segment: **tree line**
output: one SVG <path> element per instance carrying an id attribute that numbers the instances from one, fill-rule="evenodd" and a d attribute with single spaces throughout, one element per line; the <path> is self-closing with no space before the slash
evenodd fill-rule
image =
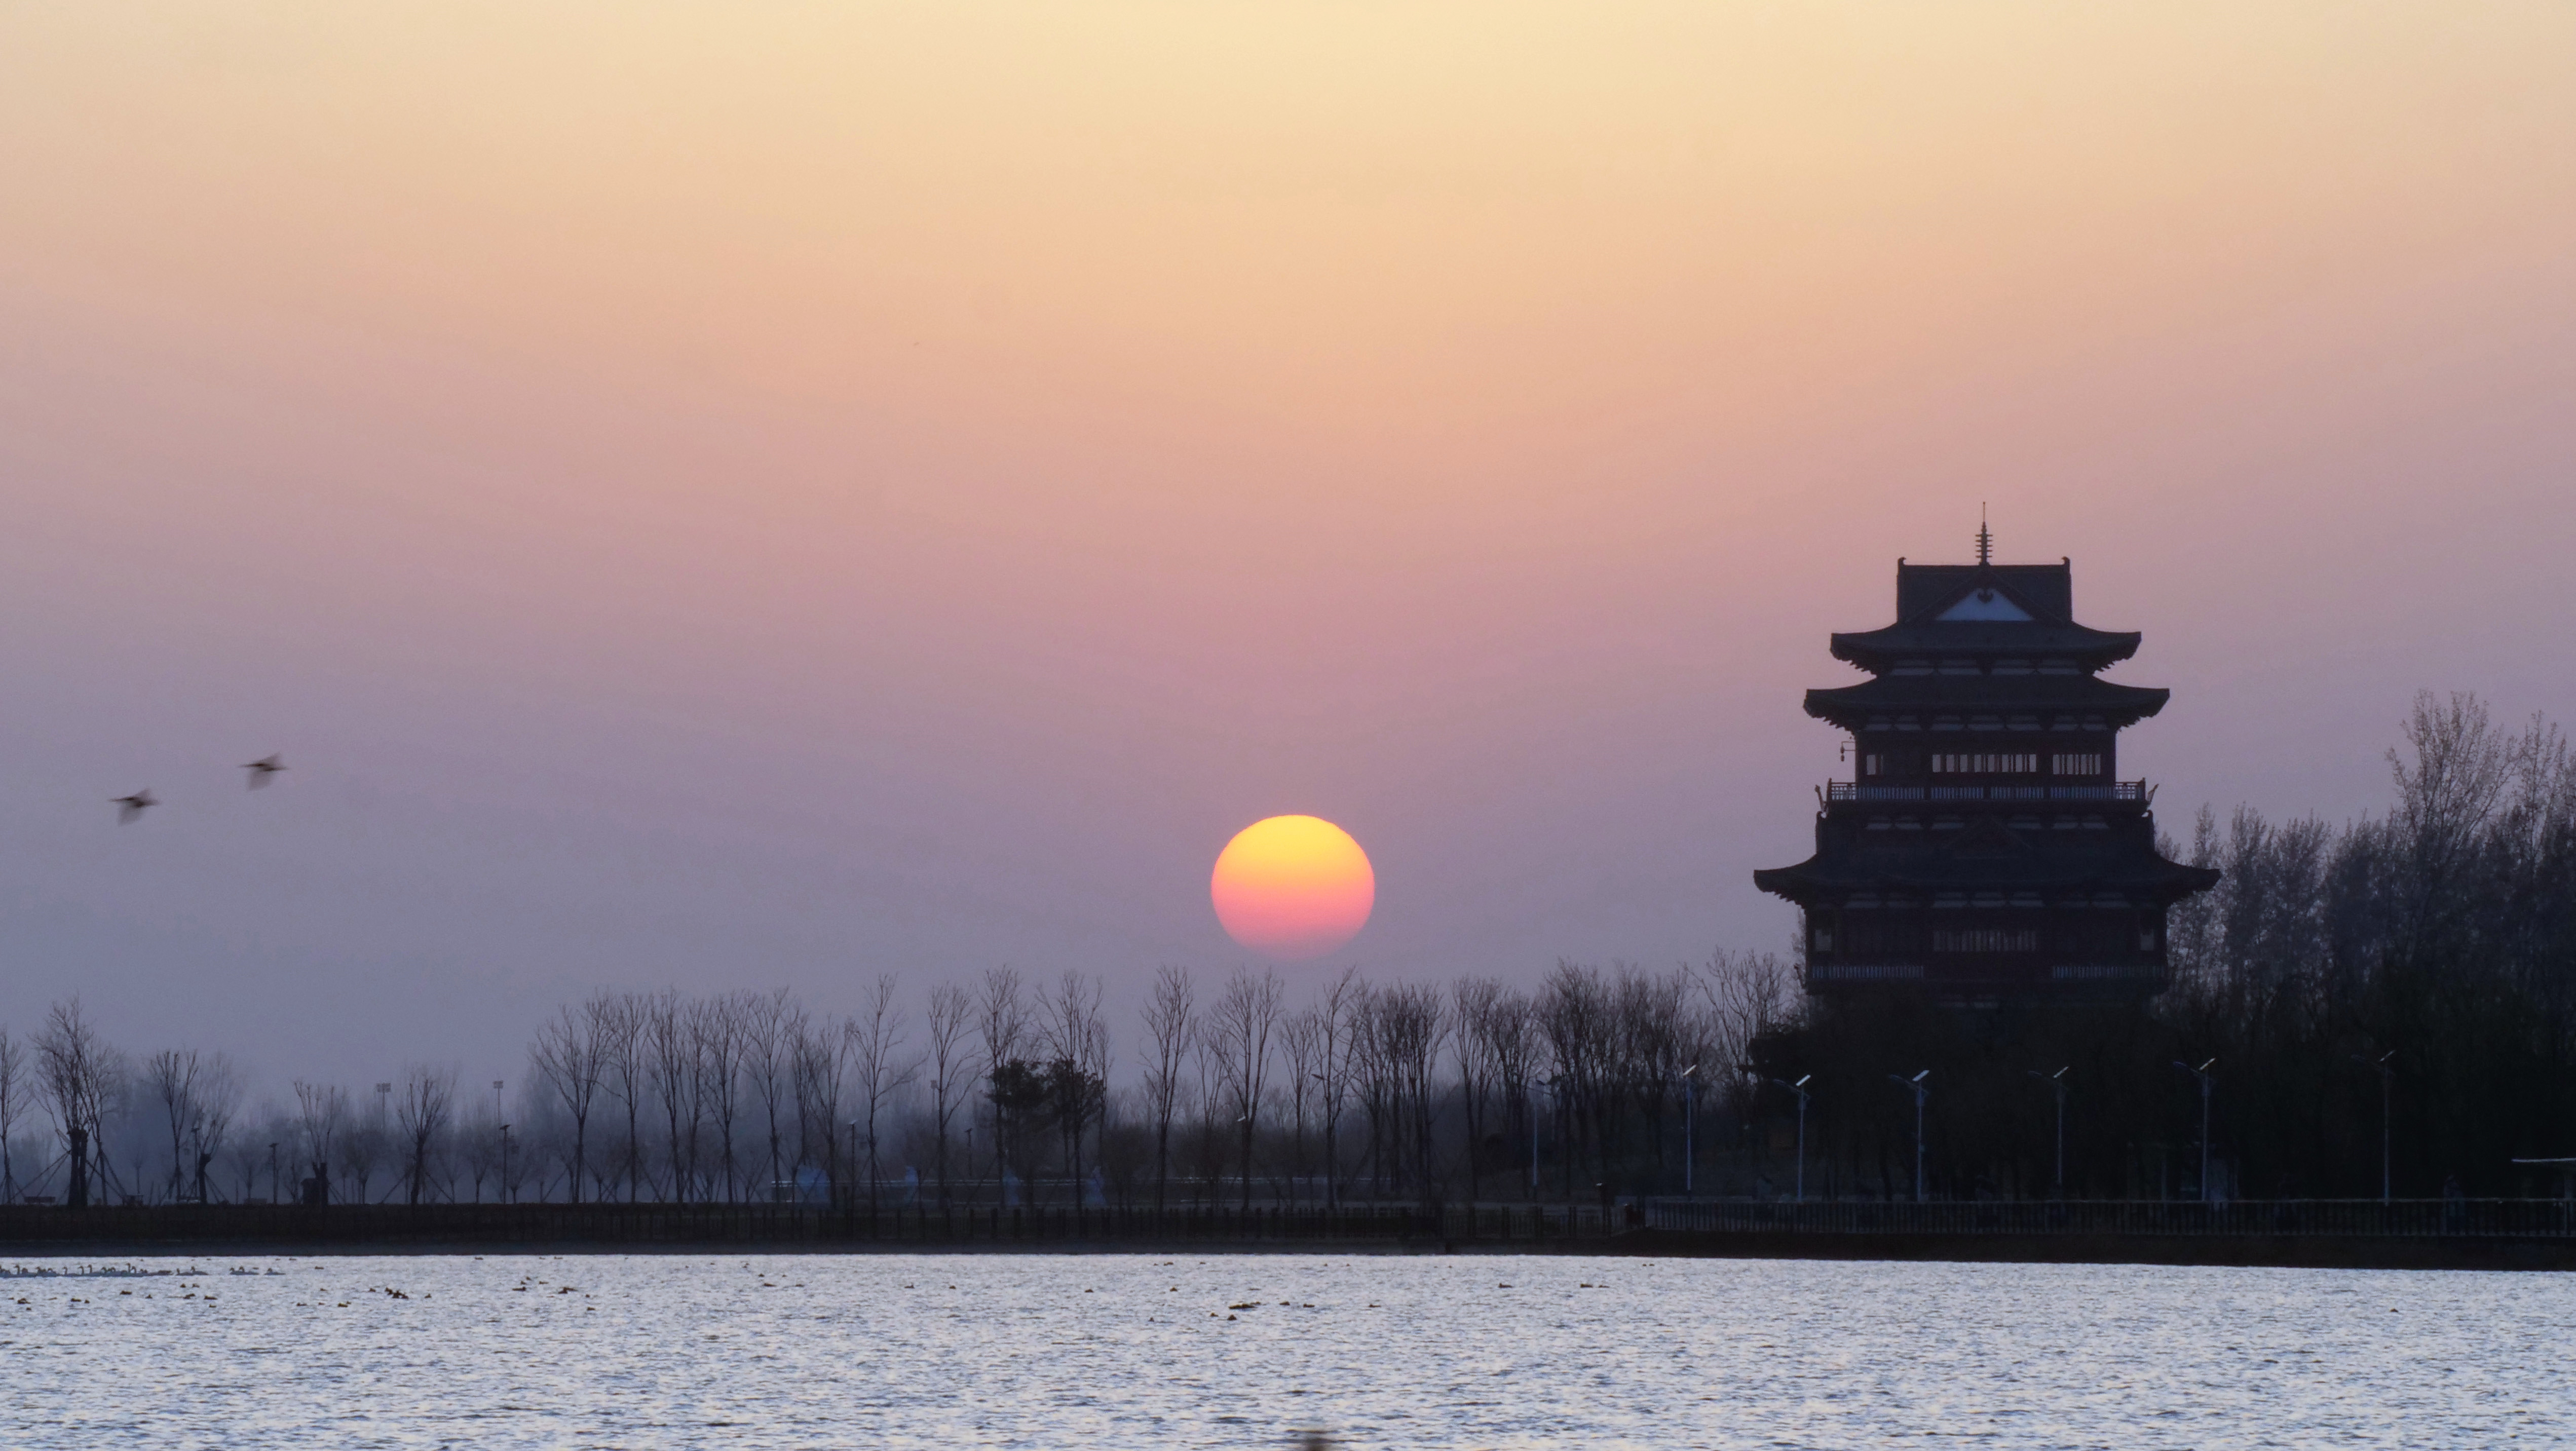
<path id="1" fill-rule="evenodd" d="M 1632 1172 L 1678 1175 L 1685 1127 L 1676 1096 L 1728 1086 L 1705 1065 L 1734 1061 L 1796 1011 L 1795 964 L 1772 954 L 1723 955 L 1662 972 L 1561 962 L 1534 993 L 1476 976 L 1447 985 L 1372 982 L 1351 969 L 1296 1003 L 1275 971 L 1240 969 L 1216 983 L 1175 965 L 1157 971 L 1136 1017 L 1133 1068 L 1122 1076 L 1101 978 L 1074 970 L 1037 982 L 1006 966 L 907 1001 L 895 976 L 873 978 L 847 1016 L 815 1013 L 788 992 L 597 992 L 538 1025 L 517 1093 L 470 1091 L 450 1068 L 416 1063 L 368 1093 L 297 1079 L 290 1099 L 245 1112 L 242 1076 L 224 1055 L 170 1049 L 136 1062 L 104 1042 L 77 999 L 60 1002 L 26 1039 L 0 1031 L 0 1193 L 13 1202 L 444 1201 L 817 1202 L 920 1210 L 961 1203 L 1157 1207 L 1589 1195 Z"/>
<path id="2" fill-rule="evenodd" d="M 2474 697 L 2426 698 L 2404 725 L 2388 812 L 2344 825 L 2202 812 L 2178 856 L 2223 870 L 2217 891 L 2178 906 L 2168 924 L 2173 985 L 2157 998 L 2121 1005 L 1965 1009 L 1896 994 L 1826 1006 L 1803 996 L 1795 954 L 1725 953 L 1669 969 L 1560 962 L 1528 991 L 1491 978 L 1375 983 L 1351 969 L 1292 999 L 1275 972 L 1158 970 L 1122 1035 L 1094 974 L 1032 978 L 1006 966 L 910 996 L 892 974 L 869 979 L 849 1014 L 816 1013 L 787 992 L 596 992 L 538 1024 L 515 1092 L 459 1085 L 454 1069 L 418 1063 L 367 1091 L 297 1080 L 289 1098 L 247 1109 L 242 1074 L 222 1055 L 170 1048 L 136 1060 L 105 1043 L 76 998 L 55 1005 L 31 1034 L 0 1033 L 0 1200 L 805 1202 L 923 1213 L 962 1204 L 1158 1207 L 1569 1199 L 1680 1192 L 1851 1197 L 2353 1197 L 2549 1191 L 2555 1170 L 2511 1161 L 2576 1155 L 2576 765 L 2554 725 L 2498 726 Z"/>

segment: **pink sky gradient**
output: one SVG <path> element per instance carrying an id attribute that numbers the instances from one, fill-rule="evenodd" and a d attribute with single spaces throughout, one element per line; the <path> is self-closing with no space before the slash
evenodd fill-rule
<path id="1" fill-rule="evenodd" d="M 1850 681 L 1824 637 L 1889 620 L 1895 558 L 1964 559 L 1983 501 L 2006 559 L 2075 559 L 2079 615 L 2147 638 L 2117 679 L 2174 687 L 2174 705 L 2121 743 L 2177 833 L 2200 802 L 2350 817 L 2383 801 L 2383 753 L 2414 689 L 2476 689 L 2507 715 L 2576 716 L 2576 11 L 2564 6 L 1084 5 L 347 5 L 19 7 L 0 17 L 0 666 L 13 750 L 0 778 L 1 1022 L 77 988 L 124 1045 L 224 1047 L 270 1071 L 363 1081 L 420 1057 L 514 1077 L 528 1021 L 590 986 L 792 986 L 838 1009 L 863 975 L 1083 967 L 1132 985 L 1161 962 L 1233 965 L 1204 893 L 1214 853 L 1256 818 L 1310 812 L 1350 827 L 1377 863 L 1377 914 L 1347 955 L 1375 974 L 1533 976 L 1559 956 L 1660 962 L 1786 942 L 1792 919 L 1748 874 L 1801 856 L 1837 737 L 1798 711 L 1800 689 Z M 294 769 L 257 797 L 228 768 L 275 749 Z M 122 830 L 107 799 L 149 784 L 169 804 Z"/>

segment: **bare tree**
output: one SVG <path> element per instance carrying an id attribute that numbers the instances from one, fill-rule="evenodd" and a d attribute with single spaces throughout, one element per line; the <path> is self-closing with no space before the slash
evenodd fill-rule
<path id="1" fill-rule="evenodd" d="M 1102 988 L 1098 979 L 1067 968 L 1053 993 L 1040 993 L 1040 1007 L 1044 1016 L 1041 1034 L 1049 1064 L 1049 1084 L 1053 1115 L 1064 1145 L 1065 1159 L 1075 1185 L 1073 1192 L 1078 1206 L 1083 1186 L 1082 1136 L 1104 1109 L 1110 1058 L 1109 1038 L 1101 1010 Z"/>
<path id="2" fill-rule="evenodd" d="M 746 999 L 742 1039 L 743 1067 L 765 1118 L 769 1166 L 763 1197 L 774 1192 L 782 1173 L 782 1111 L 794 1104 L 794 1069 L 792 1045 L 804 1038 L 807 1017 L 784 987 L 770 994 Z"/>
<path id="3" fill-rule="evenodd" d="M 965 1071 L 966 1037 L 974 1011 L 973 999 L 963 988 L 943 983 L 932 988 L 926 1017 L 934 1139 L 934 1168 L 943 1207 L 950 1202 L 948 1151 L 950 1125 L 960 1097 L 958 1075 Z"/>
<path id="4" fill-rule="evenodd" d="M 183 1172 L 186 1155 L 185 1139 L 196 1113 L 194 1095 L 200 1060 L 196 1050 L 167 1049 L 152 1054 L 143 1067 L 144 1089 L 163 1107 L 171 1147 L 169 1195 L 173 1203 L 183 1197 Z"/>
<path id="5" fill-rule="evenodd" d="M 1027 1027 L 1027 1014 L 1019 974 L 1007 965 L 987 970 L 980 1006 L 979 1028 L 984 1052 L 983 1070 L 987 1083 L 987 1098 L 994 1103 L 993 1145 L 997 1180 L 1008 1174 L 1008 1142 L 1015 1126 L 1009 1123 L 997 1077 L 1019 1057 L 1021 1042 Z"/>
<path id="6" fill-rule="evenodd" d="M 219 1050 L 201 1062 L 194 1090 L 194 1106 L 187 1129 L 195 1201 L 210 1202 L 209 1167 L 226 1147 L 242 1097 L 241 1075 L 232 1060 Z"/>
<path id="7" fill-rule="evenodd" d="M 329 1197 L 330 1159 L 349 1111 L 348 1092 L 338 1085 L 320 1085 L 298 1080 L 293 1083 L 298 1108 L 297 1127 L 305 1160 L 311 1172 L 302 1199 L 305 1203 L 327 1203 Z"/>
<path id="8" fill-rule="evenodd" d="M 718 1155 L 727 1201 L 737 1200 L 739 1178 L 735 1145 L 745 1021 L 758 995 L 736 991 L 700 1001 L 691 1019 L 698 1044 L 697 1059 L 703 1086 L 697 1095 L 712 1120 L 718 1136 Z"/>
<path id="9" fill-rule="evenodd" d="M 370 1181 L 391 1133 L 388 1099 L 393 1085 L 388 1082 L 379 1084 L 369 1111 L 349 1114 L 341 1123 L 339 1137 L 331 1154 L 342 1166 L 342 1176 L 345 1182 L 354 1183 L 357 1203 L 370 1202 Z"/>
<path id="10" fill-rule="evenodd" d="M 684 1203 L 695 1172 L 694 1147 L 699 1108 L 692 1095 L 702 1082 L 696 1055 L 699 1044 L 680 994 L 672 990 L 643 1000 L 641 1010 L 648 1076 L 665 1112 L 667 1162 L 670 1175 L 669 1202 Z"/>
<path id="11" fill-rule="evenodd" d="M 838 1123 L 846 1065 L 844 1033 L 828 1020 L 818 1024 L 800 1016 L 790 1046 L 799 1133 L 798 1167 L 820 1162 L 832 1191 L 836 1193 L 841 1182 Z"/>
<path id="12" fill-rule="evenodd" d="M 584 1005 L 599 1041 L 603 1079 L 625 1110 L 625 1175 L 630 1203 L 640 1199 L 641 1157 L 640 1115 L 650 1086 L 644 1030 L 645 1003 L 637 994 L 600 991 Z"/>
<path id="13" fill-rule="evenodd" d="M 915 1079 L 920 1067 L 919 1059 L 904 1061 L 900 1057 L 906 1029 L 905 1016 L 896 1003 L 897 982 L 893 974 L 880 974 L 863 993 L 860 1009 L 845 1025 L 844 1032 L 861 1102 L 870 1213 L 878 1210 L 878 1123 L 883 1102 Z"/>
<path id="14" fill-rule="evenodd" d="M 1211 1012 L 1209 1024 L 1223 1052 L 1231 1111 L 1235 1114 L 1243 1179 L 1242 1208 L 1250 1211 L 1253 1188 L 1253 1152 L 1256 1122 L 1269 1068 L 1270 1040 L 1281 1005 L 1280 983 L 1274 970 L 1264 969 L 1259 975 L 1240 968 Z"/>
<path id="15" fill-rule="evenodd" d="M 587 1122 L 602 1080 L 606 1043 L 601 1014 L 595 1010 L 598 998 L 577 1010 L 569 1004 L 558 1009 L 557 1015 L 540 1026 L 530 1050 L 531 1063 L 540 1078 L 561 1102 L 571 1124 L 568 1197 L 580 1203 L 582 1178 L 587 1168 Z"/>
<path id="16" fill-rule="evenodd" d="M 1350 1086 L 1351 1016 L 1369 994 L 1355 967 L 1348 968 L 1325 990 L 1315 1008 L 1318 1039 L 1318 1086 L 1324 1145 L 1326 1199 L 1328 1207 L 1338 1208 L 1340 1158 L 1338 1130 Z"/>
<path id="17" fill-rule="evenodd" d="M 1527 1142 L 1533 1131 L 1532 1075 L 1536 1046 L 1532 1003 L 1523 993 L 1507 991 L 1485 1004 L 1474 1029 L 1485 1038 L 1483 1050 L 1490 1064 L 1497 1092 L 1509 1119 L 1515 1143 Z"/>
<path id="18" fill-rule="evenodd" d="M 1295 1202 L 1307 1168 L 1306 1134 L 1309 1106 L 1316 1097 L 1318 1073 L 1317 1068 L 1324 1032 L 1318 1011 L 1312 1008 L 1288 1014 L 1282 1025 L 1281 1034 L 1289 1083 L 1288 1094 L 1292 1126 L 1290 1163 L 1287 1178 L 1289 1200 Z"/>
<path id="19" fill-rule="evenodd" d="M 433 1147 L 444 1131 L 452 1114 L 455 1080 L 453 1071 L 414 1065 L 405 1072 L 395 1110 L 406 1158 L 409 1203 L 416 1205 L 421 1202 Z"/>
<path id="20" fill-rule="evenodd" d="M 0 1027 L 0 1203 L 15 1203 L 18 1197 L 10 1135 L 27 1112 L 30 1087 L 30 1069 L 27 1046 Z"/>
<path id="21" fill-rule="evenodd" d="M 1794 964 L 1772 953 L 1731 953 L 1720 950 L 1694 976 L 1705 1010 L 1707 1051 L 1725 1071 L 1751 1060 L 1755 1039 L 1793 1022 L 1797 1009 L 1797 978 Z"/>
<path id="22" fill-rule="evenodd" d="M 123 1062 L 87 1021 L 78 996 L 52 1005 L 46 1026 L 35 1039 L 38 1089 L 66 1143 L 69 1165 L 66 1204 L 75 1208 L 88 1206 L 92 1150 L 102 1139 L 104 1111 L 123 1081 Z M 103 1155 L 97 1163 L 103 1180 L 108 1172 Z"/>
<path id="23" fill-rule="evenodd" d="M 1152 1056 L 1145 1065 L 1145 1090 L 1156 1133 L 1156 1209 L 1164 1210 L 1168 1194 L 1171 1130 L 1181 1086 L 1185 1059 L 1196 1036 L 1193 981 L 1185 968 L 1167 964 L 1160 968 L 1144 1017 Z"/>
<path id="24" fill-rule="evenodd" d="M 1470 1202 L 1478 1197 L 1484 1162 L 1486 1110 L 1500 1073 L 1491 1022 L 1506 992 L 1498 981 L 1467 976 L 1455 983 L 1452 994 L 1456 1020 L 1453 1048 L 1460 1077 L 1460 1100 L 1466 1128 L 1466 1162 Z"/>
<path id="25" fill-rule="evenodd" d="M 1377 1058 L 1386 1071 L 1397 1137 L 1392 1141 L 1400 1175 L 1408 1165 L 1418 1195 L 1428 1202 L 1437 1199 L 1439 1174 L 1434 1135 L 1435 1071 L 1449 1025 L 1446 1006 L 1437 987 L 1408 984 L 1379 989 L 1375 1023 L 1378 1037 Z"/>

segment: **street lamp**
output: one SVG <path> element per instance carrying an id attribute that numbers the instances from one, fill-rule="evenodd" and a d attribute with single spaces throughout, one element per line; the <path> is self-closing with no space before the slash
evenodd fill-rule
<path id="1" fill-rule="evenodd" d="M 1924 1148 L 1924 1122 L 1929 1070 L 1924 1069 L 1909 1079 L 1895 1074 L 1888 1075 L 1891 1082 L 1912 1092 L 1917 1113 L 1915 1156 L 1915 1201 L 1920 1204 L 1925 1202 Z"/>
<path id="2" fill-rule="evenodd" d="M 2199 1087 L 2201 1102 L 2200 1195 L 2204 1203 L 2211 1202 L 2212 1196 L 2209 1175 L 2210 1149 L 2210 1110 L 2214 1079 L 2210 1072 L 2216 1061 L 2214 1057 L 2195 1068 L 2176 1059 L 2172 1065 L 2196 1078 Z"/>
<path id="3" fill-rule="evenodd" d="M 2052 1074 L 2042 1074 L 2035 1070 L 2025 1070 L 2029 1075 L 2048 1084 L 2054 1091 L 2056 1115 L 2054 1188 L 2059 1199 L 2064 1199 L 2064 1131 L 2068 1086 L 2065 1076 L 2072 1070 L 2069 1064 Z"/>
<path id="4" fill-rule="evenodd" d="M 1682 1070 L 1685 1092 L 1685 1197 L 1694 1197 L 1695 1139 L 1695 1103 L 1700 1085 L 1695 1076 L 1699 1065 L 1695 1063 Z"/>
<path id="5" fill-rule="evenodd" d="M 2391 1141 L 2390 1118 L 2391 1094 L 2394 1072 L 2391 1062 L 2395 1050 L 2390 1050 L 2374 1060 L 2354 1055 L 2355 1060 L 2373 1068 L 2379 1076 L 2382 1089 L 2382 1201 L 2384 1207 L 2391 1202 Z"/>
<path id="6" fill-rule="evenodd" d="M 1797 1129 L 1796 1202 L 1803 1203 L 1804 1147 L 1804 1125 L 1811 1094 L 1806 1085 L 1813 1079 L 1810 1073 L 1793 1082 L 1776 1079 L 1770 1081 L 1794 1093 L 1797 1100 Z M 1919 1153 L 1918 1155 L 1918 1185 L 1920 1178 Z"/>
<path id="7" fill-rule="evenodd" d="M 1540 1187 L 1539 1137 L 1539 1117 L 1536 1106 L 1536 1084 L 1525 1086 L 1524 1097 L 1525 1111 L 1528 1121 L 1529 1159 L 1528 1183 L 1529 1193 L 1533 1201 L 1537 1199 Z"/>
<path id="8" fill-rule="evenodd" d="M 505 1122 L 499 1125 L 501 1156 L 501 1173 L 498 1187 L 502 1204 L 510 1203 L 509 1153 L 510 1145 L 509 1133 L 511 1125 Z"/>

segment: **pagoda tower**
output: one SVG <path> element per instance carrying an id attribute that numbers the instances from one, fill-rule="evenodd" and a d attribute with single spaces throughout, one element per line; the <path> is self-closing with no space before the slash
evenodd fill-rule
<path id="1" fill-rule="evenodd" d="M 2166 912 L 2173 902 L 2216 885 L 2218 872 L 2173 862 L 2158 853 L 2148 783 L 2118 778 L 2117 733 L 2164 707 L 2170 692 L 2106 682 L 2098 673 L 2137 651 L 2140 633 L 2098 631 L 2073 621 L 2070 565 L 1993 565 L 1991 535 L 1981 524 L 1975 565 L 1897 565 L 1896 623 L 1874 631 L 1832 635 L 1831 654 L 1871 674 L 1866 683 L 1806 693 L 1805 712 L 1849 733 L 1854 780 L 1831 782 L 1820 791 L 1813 857 L 1799 865 L 1755 872 L 1755 885 L 1803 908 L 1809 993 L 1829 998 L 1904 989 L 1960 1005 L 2136 999 L 2166 986 Z"/>

